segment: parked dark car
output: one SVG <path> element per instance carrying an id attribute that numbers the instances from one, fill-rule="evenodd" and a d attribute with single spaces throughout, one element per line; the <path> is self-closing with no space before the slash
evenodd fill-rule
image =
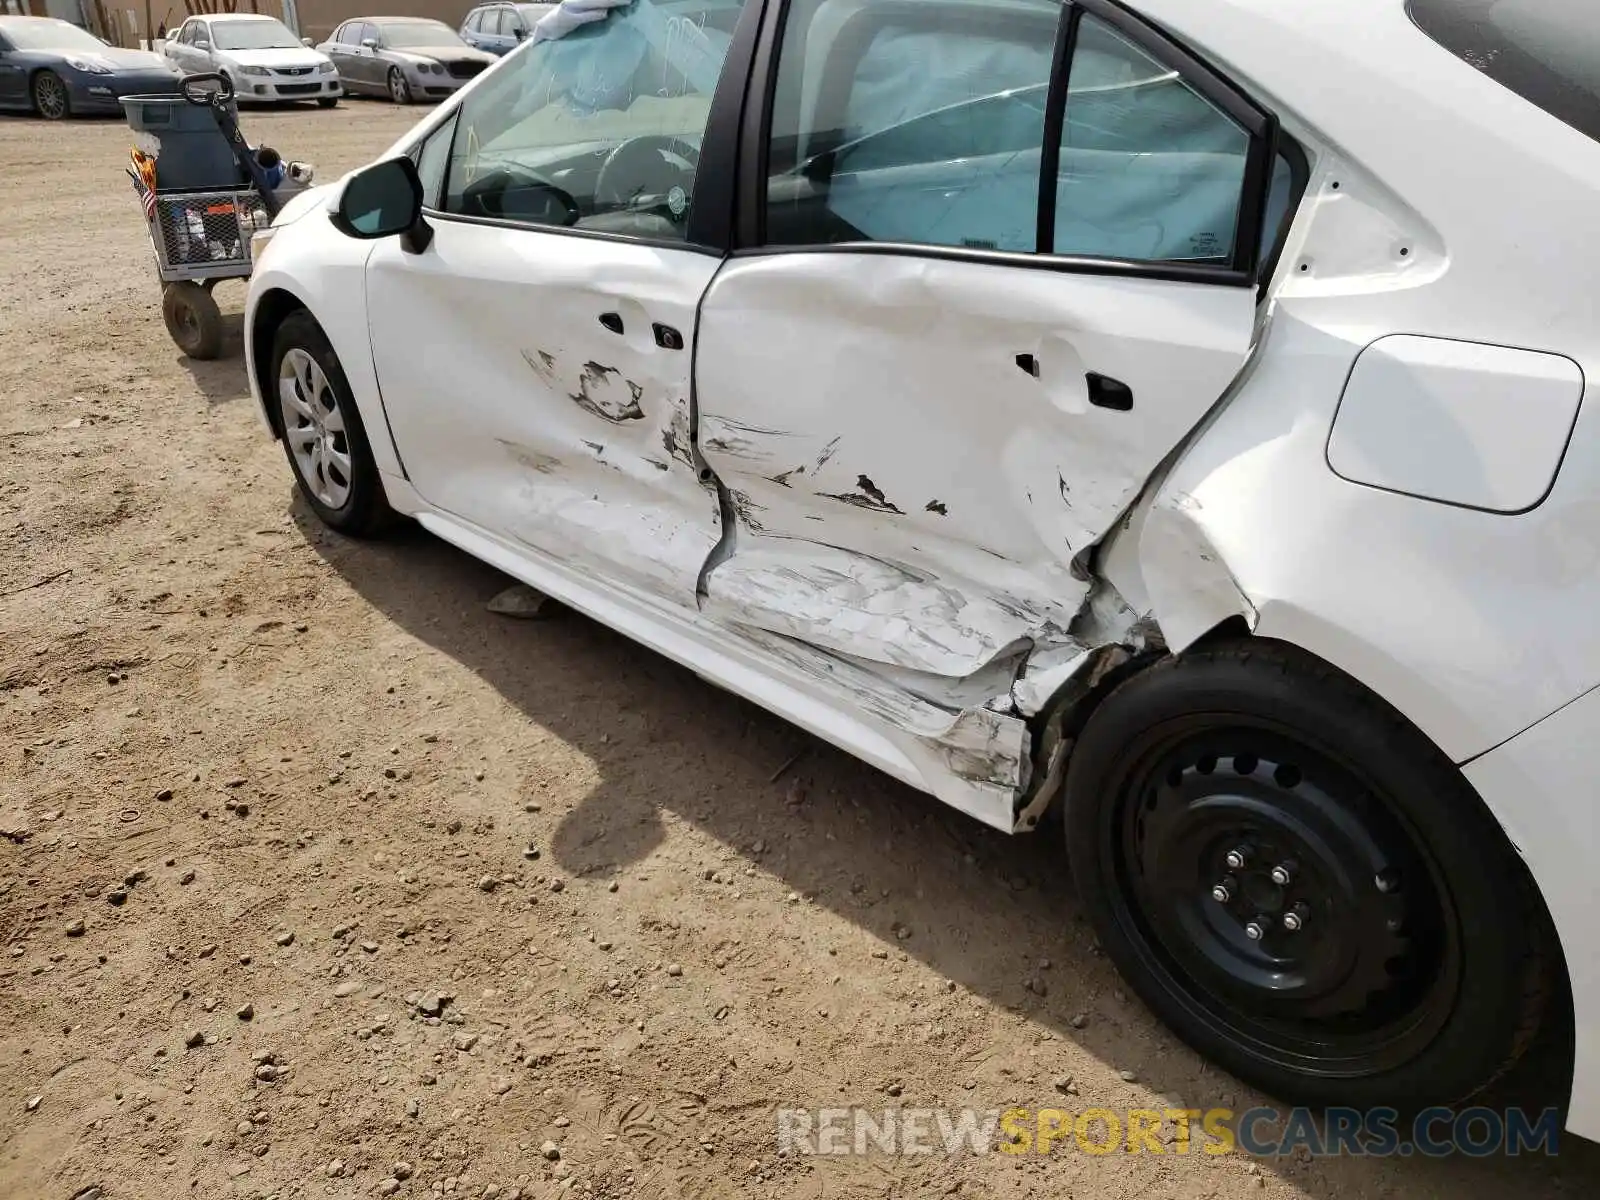
<path id="1" fill-rule="evenodd" d="M 446 97 L 495 63 L 496 55 L 469 46 L 454 30 L 438 20 L 410 17 L 357 17 L 343 23 L 318 50 L 333 60 L 346 93 L 386 95 L 397 104 Z"/>
<path id="2" fill-rule="evenodd" d="M 514 49 L 531 33 L 534 23 L 557 6 L 552 3 L 492 3 L 478 6 L 470 11 L 464 21 L 460 31 L 461 36 L 469 45 L 497 56 L 502 56 Z"/>
<path id="3" fill-rule="evenodd" d="M 0 16 L 0 108 L 32 112 L 48 120 L 59 120 L 75 114 L 121 113 L 120 96 L 139 94 L 170 94 L 179 91 L 180 76 L 156 53 L 114 47 L 76 25 L 52 17 Z"/>

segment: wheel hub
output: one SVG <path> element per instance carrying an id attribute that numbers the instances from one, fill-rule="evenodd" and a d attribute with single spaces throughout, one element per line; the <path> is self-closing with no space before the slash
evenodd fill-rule
<path id="1" fill-rule="evenodd" d="M 1180 746 L 1162 756 L 1139 795 L 1130 795 L 1123 809 L 1124 871 L 1158 945 L 1211 997 L 1207 1003 L 1254 1024 L 1259 1038 L 1302 1045 L 1309 1039 L 1384 1039 L 1398 1026 L 1414 1026 L 1440 974 L 1441 902 L 1424 862 L 1399 822 L 1347 773 L 1264 733 Z"/>
<path id="2" fill-rule="evenodd" d="M 341 508 L 350 499 L 352 468 L 343 412 L 325 374 L 308 352 L 296 348 L 285 355 L 280 368 L 279 389 L 285 437 L 290 446 L 297 472 L 316 499 L 331 508 Z"/>

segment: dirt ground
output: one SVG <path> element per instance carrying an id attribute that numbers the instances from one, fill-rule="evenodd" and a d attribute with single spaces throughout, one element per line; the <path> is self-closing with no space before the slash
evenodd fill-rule
<path id="1" fill-rule="evenodd" d="M 129 138 L 119 121 L 57 126 L 0 117 L 0 828 L 0 1198 L 184 1196 L 737 1197 L 1450 1197 L 1600 1195 L 1600 1148 L 1567 1138 L 1557 1159 L 1295 1161 L 1164 1153 L 829 1158 L 777 1153 L 775 1109 L 802 1106 L 1245 1108 L 1263 1099 L 1198 1060 L 1127 996 L 1081 920 L 1053 838 L 1010 840 L 963 819 L 581 617 L 517 623 L 484 610 L 507 579 L 414 529 L 375 545 L 325 535 L 297 501 L 279 447 L 264 439 L 248 400 L 237 341 L 242 284 L 219 288 L 234 334 L 229 358 L 207 365 L 182 360 L 163 329 L 141 213 L 123 172 Z M 377 153 L 418 115 L 372 102 L 247 118 L 248 130 L 333 176 Z"/>

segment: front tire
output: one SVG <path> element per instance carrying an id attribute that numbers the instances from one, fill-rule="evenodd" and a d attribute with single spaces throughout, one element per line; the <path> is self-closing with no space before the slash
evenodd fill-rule
<path id="1" fill-rule="evenodd" d="M 1406 1111 L 1459 1101 L 1486 1086 L 1516 1062 L 1538 1026 L 1549 975 L 1547 917 L 1498 826 L 1454 765 L 1398 712 L 1323 662 L 1282 642 L 1251 641 L 1205 647 L 1153 666 L 1119 685 L 1094 711 L 1081 733 L 1068 772 L 1065 821 L 1068 850 L 1084 907 L 1109 956 L 1152 1010 L 1193 1048 L 1274 1097 L 1304 1105 L 1390 1106 Z"/>
<path id="2" fill-rule="evenodd" d="M 398 67 L 392 67 L 388 74 L 388 90 L 390 99 L 397 105 L 409 105 L 412 101 L 412 96 L 409 84 L 404 75 Z"/>
<path id="3" fill-rule="evenodd" d="M 303 497 L 324 524 L 351 537 L 368 537 L 381 533 L 391 522 L 392 516 L 351 389 L 337 356 L 322 329 L 307 311 L 298 311 L 286 318 L 274 337 L 270 378 L 275 388 L 283 445 Z"/>
<path id="4" fill-rule="evenodd" d="M 320 108 L 327 109 L 335 108 L 339 103 L 339 97 L 323 97 L 317 99 L 317 103 Z"/>
<path id="5" fill-rule="evenodd" d="M 52 71 L 46 70 L 37 73 L 32 80 L 31 95 L 34 111 L 43 119 L 52 121 L 65 119 L 71 115 L 71 102 L 68 90 L 63 80 Z"/>

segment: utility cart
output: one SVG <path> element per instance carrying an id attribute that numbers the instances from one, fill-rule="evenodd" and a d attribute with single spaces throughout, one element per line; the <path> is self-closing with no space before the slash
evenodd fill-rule
<path id="1" fill-rule="evenodd" d="M 248 278 L 252 270 L 251 237 L 257 230 L 267 228 L 288 197 L 311 182 L 312 167 L 301 163 L 284 163 L 267 147 L 250 148 L 239 129 L 232 85 L 222 74 L 185 76 L 180 96 L 126 96 L 121 101 L 136 138 L 129 175 L 144 209 L 161 284 L 163 318 L 172 339 L 187 357 L 212 360 L 221 354 L 224 333 L 221 312 L 211 292 L 218 280 Z"/>

